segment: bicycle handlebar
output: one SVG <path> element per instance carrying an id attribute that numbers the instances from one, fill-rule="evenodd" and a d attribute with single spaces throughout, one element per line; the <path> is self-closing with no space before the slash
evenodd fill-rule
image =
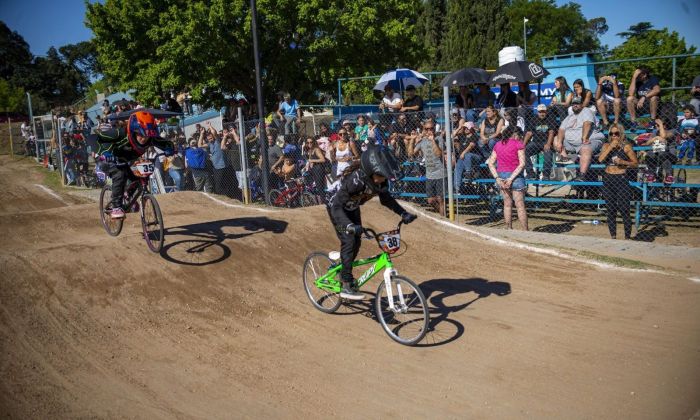
<path id="1" fill-rule="evenodd" d="M 390 231 L 377 233 L 376 231 L 370 228 L 364 228 L 363 226 L 362 233 L 364 235 L 365 239 L 376 239 L 378 243 L 378 236 L 382 235 L 389 232 Z M 397 226 L 397 230 L 400 232 L 403 221 L 400 221 Z"/>

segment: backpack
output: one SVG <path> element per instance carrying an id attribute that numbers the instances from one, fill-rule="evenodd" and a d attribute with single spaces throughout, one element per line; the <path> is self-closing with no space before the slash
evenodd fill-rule
<path id="1" fill-rule="evenodd" d="M 207 153 L 204 149 L 200 148 L 188 148 L 186 151 L 186 157 L 188 166 L 193 169 L 206 169 L 206 161 Z"/>

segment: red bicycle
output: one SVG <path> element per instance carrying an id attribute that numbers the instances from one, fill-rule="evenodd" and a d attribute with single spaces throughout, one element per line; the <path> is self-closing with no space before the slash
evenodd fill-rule
<path id="1" fill-rule="evenodd" d="M 269 192 L 270 204 L 275 207 L 309 207 L 317 204 L 317 200 L 315 195 L 308 191 L 304 183 L 304 177 L 298 177 L 285 182 L 285 187 L 282 189 L 274 189 Z"/>
<path id="2" fill-rule="evenodd" d="M 154 164 L 152 160 L 140 160 L 133 163 L 130 168 L 138 180 L 128 180 L 124 194 L 125 213 L 139 212 L 143 231 L 143 235 L 149 249 L 153 252 L 160 252 L 164 242 L 164 224 L 162 214 L 155 196 L 151 193 L 149 179 L 154 170 Z M 112 236 L 118 236 L 122 229 L 124 219 L 111 219 L 112 206 L 111 202 L 112 192 L 111 182 L 104 185 L 101 192 L 99 201 L 101 221 L 107 233 Z"/>

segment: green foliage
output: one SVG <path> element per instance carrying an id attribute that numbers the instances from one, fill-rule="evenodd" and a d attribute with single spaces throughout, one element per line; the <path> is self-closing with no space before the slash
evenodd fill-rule
<path id="1" fill-rule="evenodd" d="M 239 0 L 170 0 L 158 2 L 147 0 L 107 0 L 103 3 L 88 4 L 87 24 L 94 32 L 99 62 L 105 74 L 123 89 L 136 88 L 138 98 L 151 103 L 166 91 L 183 89 L 188 86 L 196 102 L 221 103 L 225 94 L 241 92 L 250 97 L 255 95 L 254 65 L 248 1 Z M 381 2 L 365 0 L 346 2 L 337 0 L 277 1 L 262 0 L 258 2 L 259 37 L 262 60 L 264 91 L 270 104 L 276 91 L 287 90 L 300 99 L 317 98 L 319 91 L 333 91 L 337 78 L 384 71 L 396 66 L 414 66 L 421 55 L 415 28 L 419 7 L 419 1 L 386 0 Z"/>
<path id="2" fill-rule="evenodd" d="M 441 44 L 442 69 L 455 70 L 465 67 L 495 68 L 498 63 L 498 51 L 507 45 L 508 24 L 506 13 L 506 2 L 502 0 L 483 1 L 461 0 L 448 0 L 446 22 L 448 22 L 445 36 Z"/>
<path id="3" fill-rule="evenodd" d="M 22 88 L 13 86 L 10 82 L 4 79 L 0 79 L 0 111 L 5 112 L 24 112 L 24 103 L 25 93 Z"/>
<path id="4" fill-rule="evenodd" d="M 667 29 L 658 30 L 647 28 L 640 34 L 632 35 L 622 44 L 611 51 L 611 60 L 657 56 L 691 54 L 696 51 L 696 47 L 687 47 L 684 39 L 680 37 L 678 33 Z M 629 86 L 631 76 L 636 68 L 641 65 L 645 65 L 649 67 L 653 75 L 659 77 L 661 87 L 672 87 L 672 61 L 668 59 L 650 61 L 623 63 L 610 67 L 609 71 L 616 71 L 622 82 Z M 676 86 L 689 86 L 696 75 L 700 74 L 700 57 L 691 58 L 677 58 Z M 630 29 L 637 27 L 641 24 L 633 25 Z"/>
<path id="5" fill-rule="evenodd" d="M 628 30 L 617 34 L 619 36 L 628 39 L 636 36 L 640 36 L 644 35 L 652 29 L 653 25 L 649 22 L 642 22 L 629 26 Z"/>
<path id="6" fill-rule="evenodd" d="M 558 7 L 554 0 L 514 0 L 507 9 L 509 28 L 509 42 L 514 45 L 523 45 L 523 18 L 530 19 L 526 26 L 527 32 L 527 59 L 531 61 L 540 61 L 542 57 L 563 54 L 581 52 L 598 52 L 601 48 L 598 36 L 607 31 L 607 25 L 604 18 L 595 18 L 588 21 L 583 15 L 579 4 L 571 2 Z"/>
<path id="7" fill-rule="evenodd" d="M 77 43 L 78 44 L 71 44 L 60 47 L 59 51 L 66 61 L 68 65 L 72 66 L 79 70 L 88 77 L 97 77 L 102 73 L 97 59 L 97 50 L 94 42 L 91 40 Z"/>
<path id="8" fill-rule="evenodd" d="M 440 45 L 444 36 L 445 24 L 445 19 L 447 8 L 447 0 L 428 0 L 423 3 L 423 9 L 420 15 L 417 26 L 417 30 L 422 41 L 425 53 L 420 62 L 419 68 L 422 70 L 437 70 L 442 64 L 442 58 Z"/>

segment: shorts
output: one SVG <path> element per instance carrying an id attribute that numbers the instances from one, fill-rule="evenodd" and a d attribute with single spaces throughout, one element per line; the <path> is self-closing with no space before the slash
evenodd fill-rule
<path id="1" fill-rule="evenodd" d="M 439 179 L 426 179 L 426 191 L 427 197 L 444 197 L 447 190 L 446 182 L 446 178 Z"/>
<path id="2" fill-rule="evenodd" d="M 510 189 L 516 191 L 523 191 L 527 189 L 526 183 L 524 178 L 521 172 L 513 181 Z M 510 178 L 512 172 L 498 172 L 498 176 L 504 180 Z"/>
<path id="3" fill-rule="evenodd" d="M 583 143 L 579 141 L 576 144 L 572 143 L 566 139 L 564 139 L 563 146 L 567 152 L 574 152 L 578 154 L 583 146 Z M 590 138 L 590 145 L 592 148 L 594 155 L 599 152 L 603 144 L 601 140 Z"/>

